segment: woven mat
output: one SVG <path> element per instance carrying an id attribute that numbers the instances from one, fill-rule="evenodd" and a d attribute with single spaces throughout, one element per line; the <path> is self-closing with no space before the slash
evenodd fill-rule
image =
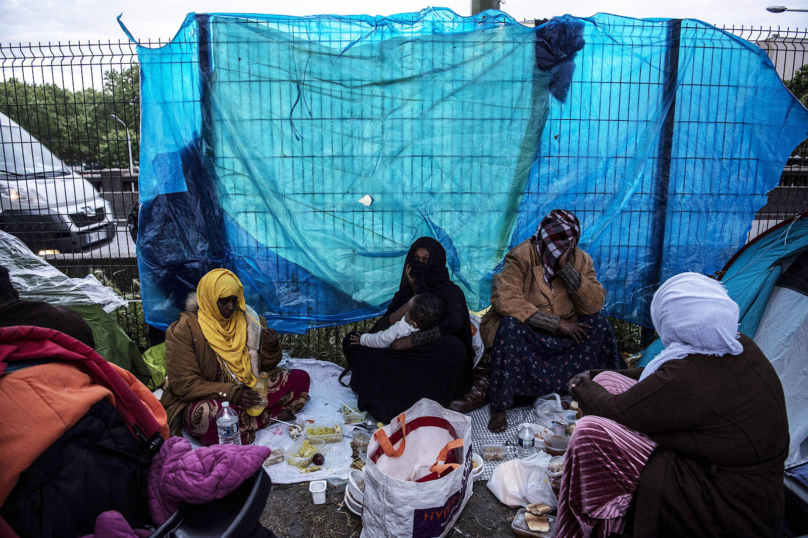
<path id="1" fill-rule="evenodd" d="M 533 406 L 520 407 L 507 410 L 508 428 L 502 433 L 491 433 L 487 427 L 490 419 L 490 405 L 486 406 L 469 414 L 472 421 L 472 436 L 474 452 L 482 453 L 482 445 L 493 443 L 503 443 L 507 445 L 507 457 L 501 461 L 486 461 L 484 470 L 480 478 L 482 480 L 489 480 L 495 468 L 500 464 L 517 458 L 517 448 L 518 426 L 522 423 L 538 424 L 539 418 Z M 544 434 L 549 435 L 550 431 L 545 428 Z"/>

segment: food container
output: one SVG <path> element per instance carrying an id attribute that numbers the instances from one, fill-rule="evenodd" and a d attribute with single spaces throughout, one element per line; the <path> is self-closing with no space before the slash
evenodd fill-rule
<path id="1" fill-rule="evenodd" d="M 357 470 L 362 471 L 366 463 L 367 459 L 367 452 L 363 451 L 358 454 L 358 458 L 353 461 L 350 467 Z"/>
<path id="2" fill-rule="evenodd" d="M 322 441 L 324 443 L 337 443 L 342 441 L 343 435 L 343 429 L 341 424 L 321 423 L 316 422 L 312 424 L 307 424 L 304 430 L 304 434 L 308 436 L 309 439 L 314 439 Z M 336 430 L 332 433 L 311 433 L 320 428 L 326 428 Z"/>
<path id="3" fill-rule="evenodd" d="M 354 430 L 350 444 L 352 449 L 358 453 L 362 451 L 366 452 L 370 440 L 370 436 L 368 433 Z"/>
<path id="4" fill-rule="evenodd" d="M 326 499 L 326 490 L 327 484 L 325 480 L 311 481 L 308 489 L 312 493 L 313 501 L 314 505 L 324 504 Z"/>
<path id="5" fill-rule="evenodd" d="M 547 475 L 552 479 L 558 479 L 562 476 L 565 458 L 562 456 L 554 456 L 550 461 L 548 465 L 547 471 Z"/>
<path id="6" fill-rule="evenodd" d="M 552 423 L 552 427 L 553 435 L 555 436 L 566 437 L 566 422 L 559 420 L 553 420 Z"/>
<path id="7" fill-rule="evenodd" d="M 573 432 L 577 422 L 577 411 L 571 411 L 567 413 L 566 420 L 566 435 L 571 436 Z"/>
<path id="8" fill-rule="evenodd" d="M 501 443 L 495 443 L 491 444 L 486 444 L 482 445 L 482 458 L 486 461 L 503 461 L 507 456 L 507 448 L 505 444 Z"/>
<path id="9" fill-rule="evenodd" d="M 311 464 L 313 456 L 323 448 L 325 442 L 315 439 L 310 439 L 303 435 L 295 444 L 286 455 L 286 462 L 290 465 L 302 468 L 306 468 Z M 316 449 L 308 455 L 302 457 L 297 455 L 307 440 L 311 446 Z"/>
<path id="10" fill-rule="evenodd" d="M 264 461 L 263 466 L 267 467 L 283 462 L 285 459 L 285 454 L 283 448 L 279 447 L 271 448 L 271 453 L 269 457 Z"/>
<path id="11" fill-rule="evenodd" d="M 473 463 L 472 467 L 471 477 L 473 481 L 477 481 L 483 473 L 484 469 L 484 462 L 483 458 L 479 454 L 473 453 L 472 456 Z M 478 465 L 475 468 L 474 465 Z"/>
<path id="12" fill-rule="evenodd" d="M 349 475 L 349 486 L 345 489 L 357 503 L 361 505 L 363 502 L 365 482 L 364 471 L 352 470 Z"/>
<path id="13" fill-rule="evenodd" d="M 517 513 L 512 523 L 512 528 L 516 536 L 528 538 L 552 538 L 555 533 L 555 528 L 556 518 L 552 516 L 546 516 L 550 525 L 550 531 L 543 533 L 534 531 L 530 531 L 525 520 L 525 509 L 521 508 Z"/>
<path id="14" fill-rule="evenodd" d="M 362 503 L 357 503 L 350 497 L 348 489 L 346 489 L 344 499 L 344 504 L 349 511 L 354 514 L 360 517 L 362 516 L 363 508 Z"/>
<path id="15" fill-rule="evenodd" d="M 553 436 L 548 438 L 544 440 L 545 448 L 547 453 L 553 456 L 560 456 L 564 455 L 567 449 L 569 441 L 566 437 L 557 436 Z"/>
<path id="16" fill-rule="evenodd" d="M 342 492 L 345 490 L 348 483 L 348 479 L 344 479 L 333 477 L 335 478 L 328 478 L 327 481 L 331 486 L 336 488 L 338 492 Z"/>
<path id="17" fill-rule="evenodd" d="M 289 426 L 288 432 L 290 436 L 293 440 L 297 440 L 303 435 L 305 427 L 314 423 L 314 420 L 309 420 L 305 421 L 296 421 L 293 425 Z"/>
<path id="18" fill-rule="evenodd" d="M 344 405 L 343 404 L 342 411 L 344 418 L 345 424 L 356 424 L 364 422 L 366 418 L 367 412 L 361 412 L 354 408 Z"/>

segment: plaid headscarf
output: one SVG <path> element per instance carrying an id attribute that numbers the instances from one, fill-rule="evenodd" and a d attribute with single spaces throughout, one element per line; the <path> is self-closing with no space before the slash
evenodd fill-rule
<path id="1" fill-rule="evenodd" d="M 536 235 L 538 251 L 543 263 L 545 283 L 552 289 L 550 281 L 555 274 L 558 264 L 558 260 L 566 251 L 574 238 L 578 239 L 580 235 L 580 224 L 577 218 L 572 212 L 561 209 L 554 209 L 540 222 Z"/>

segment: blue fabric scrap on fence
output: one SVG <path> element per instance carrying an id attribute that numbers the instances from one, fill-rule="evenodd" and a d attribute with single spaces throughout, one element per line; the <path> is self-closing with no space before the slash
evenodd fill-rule
<path id="1" fill-rule="evenodd" d="M 576 211 L 584 228 L 581 246 L 591 254 L 607 293 L 607 313 L 649 326 L 648 306 L 659 274 L 663 279 L 682 271 L 717 271 L 741 244 L 757 209 L 764 205 L 790 152 L 808 133 L 808 113 L 782 84 L 766 54 L 756 46 L 699 21 L 685 20 L 673 34 L 675 21 L 598 15 L 582 19 L 564 16 L 532 29 L 495 10 L 464 18 L 446 9 L 429 10 L 386 17 L 330 16 L 297 17 L 243 14 L 189 14 L 172 42 L 158 49 L 140 47 L 142 128 L 138 260 L 147 322 L 163 328 L 174 321 L 199 279 L 208 269 L 227 266 L 244 281 L 247 302 L 268 318 L 271 326 L 289 333 L 378 316 L 399 285 L 404 257 L 412 241 L 422 235 L 434 236 L 446 247 L 451 273 L 475 311 L 488 305 L 492 278 L 508 249 L 531 235 L 544 214 L 557 206 Z M 667 140 L 663 135 L 669 110 L 674 121 Z M 668 192 L 661 192 L 661 176 L 669 172 Z M 677 71 L 669 60 L 678 43 Z M 653 238 L 664 237 L 659 251 Z"/>

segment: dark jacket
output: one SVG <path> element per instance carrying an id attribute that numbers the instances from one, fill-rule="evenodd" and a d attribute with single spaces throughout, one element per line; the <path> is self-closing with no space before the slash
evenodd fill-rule
<path id="1" fill-rule="evenodd" d="M 95 349 L 95 341 L 90 327 L 80 315 L 66 307 L 55 306 L 45 302 L 19 300 L 0 309 L 0 327 L 25 326 L 33 326 L 53 329 L 68 335 Z"/>
<path id="2" fill-rule="evenodd" d="M 131 526 L 142 527 L 151 523 L 147 501 L 147 483 L 151 459 L 128 429 L 126 423 L 113 405 L 107 399 L 101 399 L 74 425 L 59 438 L 21 474 L 16 485 L 0 509 L 0 514 L 20 538 L 50 537 L 55 538 L 71 538 L 93 533 L 96 517 L 102 512 L 114 510 L 123 514 Z"/>
<path id="3" fill-rule="evenodd" d="M 647 435 L 659 445 L 642 472 L 636 499 L 634 538 L 644 538 L 656 536 L 758 538 L 779 536 L 783 517 L 783 472 L 789 446 L 789 433 L 784 394 L 777 374 L 763 353 L 749 337 L 741 336 L 744 351 L 738 355 L 713 356 L 695 355 L 667 362 L 652 375 L 622 394 L 612 394 L 592 380 L 583 381 L 572 393 L 585 413 L 611 419 L 629 428 Z M 638 380 L 642 369 L 618 372 Z M 591 371 L 593 377 L 601 371 Z"/>

